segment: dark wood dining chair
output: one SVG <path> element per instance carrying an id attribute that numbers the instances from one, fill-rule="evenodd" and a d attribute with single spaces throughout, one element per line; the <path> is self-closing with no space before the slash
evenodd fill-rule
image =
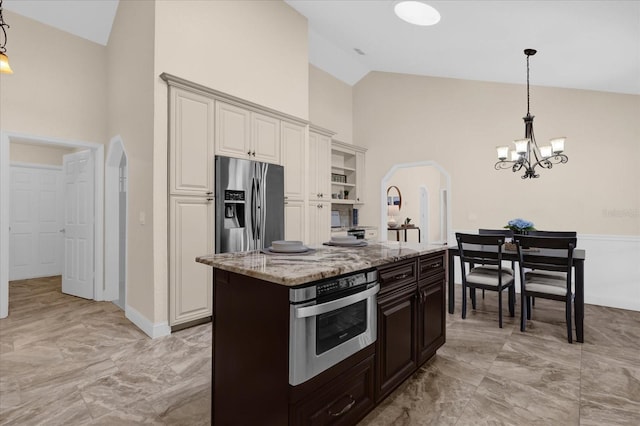
<path id="1" fill-rule="evenodd" d="M 577 238 L 577 231 L 553 231 L 531 230 L 533 231 L 528 231 L 526 235 L 533 236 L 549 237 L 562 238 Z M 539 273 L 560 278 L 565 279 L 564 273 L 559 272 L 547 271 L 539 271 Z M 535 306 L 535 298 L 531 299 L 532 306 Z"/>
<path id="2" fill-rule="evenodd" d="M 562 301 L 565 302 L 565 308 L 568 342 L 572 344 L 572 305 L 574 298 L 572 282 L 572 272 L 573 254 L 577 241 L 576 237 L 550 237 L 522 235 L 514 235 L 518 251 L 521 286 L 521 331 L 524 332 L 526 328 L 526 321 L 531 319 L 531 297 Z M 522 247 L 535 247 L 535 249 L 526 249 Z M 532 269 L 525 272 L 525 268 Z"/>
<path id="3" fill-rule="evenodd" d="M 513 237 L 513 231 L 510 229 L 479 229 L 478 232 L 481 235 L 503 235 L 511 241 Z M 509 273 L 515 277 L 515 266 L 513 260 L 511 263 L 511 268 L 502 268 L 505 272 Z M 477 267 L 485 267 L 488 269 L 495 269 L 495 265 L 481 265 Z M 475 298 L 475 292 L 473 289 L 470 293 L 472 300 Z M 483 288 L 482 293 L 483 300 L 485 296 L 485 291 Z"/>
<path id="4" fill-rule="evenodd" d="M 508 304 L 510 317 L 514 317 L 515 305 L 515 281 L 513 273 L 509 274 L 502 265 L 502 257 L 505 235 L 487 235 L 456 233 L 456 238 L 460 254 L 462 277 L 462 318 L 466 319 L 466 288 L 473 290 L 477 288 L 485 290 L 496 291 L 498 295 L 498 305 L 499 327 L 503 328 L 502 311 L 502 290 L 508 290 Z M 476 309 L 475 296 L 472 300 L 472 308 Z M 485 266 L 495 266 L 489 269 Z M 467 272 L 467 263 L 470 267 Z"/>

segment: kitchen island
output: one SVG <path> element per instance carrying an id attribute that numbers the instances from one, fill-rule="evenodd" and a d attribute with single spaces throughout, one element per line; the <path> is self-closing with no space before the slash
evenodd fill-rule
<path id="1" fill-rule="evenodd" d="M 298 255 L 265 254 L 259 251 L 200 256 L 197 261 L 214 267 L 212 424 L 259 424 L 263 425 L 334 424 L 354 424 L 430 358 L 445 341 L 445 294 L 446 246 L 394 243 L 375 244 L 356 248 L 320 246 L 308 254 Z M 360 271 L 372 271 L 380 286 L 370 316 L 377 321 L 375 342 L 302 383 L 290 384 L 289 360 L 291 356 L 290 335 L 294 316 L 290 302 L 290 291 L 350 275 Z M 309 333 L 316 331 L 309 326 Z"/>

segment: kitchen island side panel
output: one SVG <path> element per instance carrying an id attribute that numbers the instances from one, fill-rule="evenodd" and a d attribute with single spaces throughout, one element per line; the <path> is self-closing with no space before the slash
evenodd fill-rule
<path id="1" fill-rule="evenodd" d="M 214 425 L 270 425 L 279 426 L 288 424 L 288 383 L 289 311 L 288 288 L 261 280 L 214 268 L 213 366 L 212 371 L 212 417 Z"/>

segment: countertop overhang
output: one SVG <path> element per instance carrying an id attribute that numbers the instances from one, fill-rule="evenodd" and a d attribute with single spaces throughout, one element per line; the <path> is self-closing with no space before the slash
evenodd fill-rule
<path id="1" fill-rule="evenodd" d="M 313 247 L 316 252 L 295 255 L 283 254 L 264 254 L 259 251 L 229 253 L 206 255 L 197 257 L 196 261 L 216 268 L 287 286 L 296 286 L 319 280 L 395 262 L 423 255 L 447 250 L 447 245 L 440 245 L 398 242 L 385 242 L 381 243 L 370 243 L 365 247 L 352 248 L 346 247 L 324 246 Z"/>

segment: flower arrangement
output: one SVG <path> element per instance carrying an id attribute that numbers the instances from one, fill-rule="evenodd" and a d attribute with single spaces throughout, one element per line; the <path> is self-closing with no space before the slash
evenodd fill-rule
<path id="1" fill-rule="evenodd" d="M 518 232 L 535 230 L 533 222 L 519 218 L 515 218 L 517 219 L 510 220 L 504 228 L 509 229 L 515 232 Z"/>

